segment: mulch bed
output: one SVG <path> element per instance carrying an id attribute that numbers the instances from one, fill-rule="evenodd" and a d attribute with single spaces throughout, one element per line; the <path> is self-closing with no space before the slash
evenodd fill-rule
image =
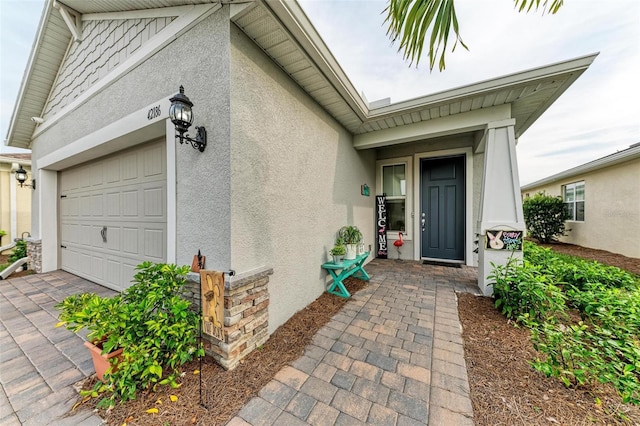
<path id="1" fill-rule="evenodd" d="M 595 260 L 601 263 L 618 267 L 634 274 L 640 276 L 640 259 L 625 256 L 620 254 L 612 253 L 607 251 L 583 247 L 571 244 L 561 243 L 556 243 L 552 244 L 539 244 L 540 246 L 549 248 L 557 252 L 580 257 L 590 260 Z"/>
<path id="2" fill-rule="evenodd" d="M 139 393 L 137 400 L 118 405 L 109 411 L 100 410 L 98 413 L 109 425 L 120 426 L 124 423 L 128 425 L 222 425 L 230 419 L 275 376 L 279 370 L 300 357 L 316 332 L 326 324 L 346 303 L 347 299 L 324 293 L 317 300 L 296 314 L 274 332 L 262 347 L 248 355 L 238 367 L 231 371 L 226 371 L 209 357 L 204 358 L 201 371 L 199 361 L 187 363 L 182 370 L 187 374 L 179 381 L 183 384 L 176 390 L 163 385 L 154 392 Z M 344 281 L 347 288 L 352 295 L 366 286 L 366 282 L 352 277 Z M 95 409 L 96 399 L 81 403 L 77 409 Z M 85 381 L 83 388 L 88 389 L 92 387 L 96 380 L 93 376 Z M 202 377 L 203 385 L 202 401 L 207 408 L 200 406 L 200 373 Z M 158 414 L 149 414 L 145 411 L 152 408 L 158 408 Z M 177 401 L 171 402 L 170 395 L 178 396 Z M 193 373 L 200 370 L 199 374 Z"/>
<path id="3" fill-rule="evenodd" d="M 529 331 L 524 328 L 518 328 L 495 309 L 492 299 L 468 294 L 458 294 L 458 306 L 459 314 L 463 327 L 463 339 L 475 421 L 476 426 L 513 425 L 548 425 L 552 424 L 571 425 L 592 425 L 627 424 L 640 425 L 640 407 L 622 404 L 621 399 L 613 388 L 602 385 L 595 389 L 568 389 L 557 379 L 549 378 L 531 368 L 528 361 L 535 359 L 536 355 L 529 338 Z M 617 416 L 618 412 L 624 413 L 630 420 L 626 423 Z M 595 401 L 596 395 L 602 402 L 599 406 Z"/>
<path id="4" fill-rule="evenodd" d="M 510 425 L 608 425 L 619 424 L 640 425 L 640 407 L 622 403 L 616 391 L 609 386 L 599 385 L 595 388 L 568 389 L 558 379 L 548 378 L 531 367 L 528 362 L 536 357 L 527 329 L 517 327 L 512 321 L 508 321 L 494 306 L 493 299 L 465 294 L 459 294 L 458 305 L 460 319 L 463 326 L 463 337 L 475 422 L 477 426 Z M 640 274 L 640 260 L 600 250 L 589 249 L 567 244 L 547 245 L 556 251 L 598 261 L 602 263 L 620 267 L 633 273 Z M 627 420 L 622 420 L 618 413 L 623 413 Z M 596 404 L 596 396 L 602 401 Z"/>
<path id="5" fill-rule="evenodd" d="M 31 270 L 27 270 L 25 271 L 15 272 L 8 277 L 9 278 L 14 278 L 29 275 L 36 273 L 35 272 Z M 0 265 L 10 263 L 9 260 L 9 255 L 0 255 Z"/>
<path id="6" fill-rule="evenodd" d="M 494 308 L 492 299 L 459 293 L 458 309 L 463 328 L 463 337 L 475 422 L 477 426 L 510 425 L 608 425 L 621 424 L 640 425 L 640 407 L 622 404 L 615 390 L 607 386 L 600 386 L 594 389 L 566 389 L 558 379 L 548 378 L 532 369 L 527 362 L 536 356 L 529 339 L 529 332 L 509 321 Z M 179 389 L 160 387 L 158 391 L 140 394 L 138 400 L 98 413 L 110 425 L 215 425 L 225 424 L 283 367 L 298 358 L 315 333 L 341 309 L 347 300 L 325 293 L 309 306 L 300 311 L 274 333 L 261 349 L 254 351 L 234 371 L 225 371 L 208 357 L 204 359 L 201 375 L 205 385 L 203 400 L 208 409 L 200 406 L 200 376 L 193 372 L 200 369 L 198 361 L 185 365 L 183 370 L 186 374 Z M 640 273 L 640 260 L 611 253 L 564 244 L 551 245 L 552 249 L 618 266 L 635 273 Z M 349 279 L 346 286 L 352 294 L 365 286 L 364 281 Z M 94 409 L 95 401 L 82 403 L 78 409 Z M 159 414 L 147 414 L 146 409 L 157 408 Z M 92 378 L 85 381 L 85 388 L 92 386 Z M 171 402 L 170 395 L 178 396 L 177 402 Z M 628 419 L 623 421 L 618 414 L 623 413 Z M 596 405 L 596 396 L 602 401 Z"/>

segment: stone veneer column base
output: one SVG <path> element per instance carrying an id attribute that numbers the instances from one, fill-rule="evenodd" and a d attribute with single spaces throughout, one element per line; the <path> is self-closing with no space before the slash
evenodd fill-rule
<path id="1" fill-rule="evenodd" d="M 42 242 L 40 239 L 36 239 L 26 238 L 27 246 L 28 269 L 40 274 L 42 271 Z"/>
<path id="2" fill-rule="evenodd" d="M 273 269 L 265 267 L 232 277 L 226 277 L 224 295 L 224 322 L 223 332 L 224 340 L 221 341 L 211 336 L 203 334 L 203 342 L 206 354 L 210 355 L 224 368 L 228 370 L 235 368 L 244 357 L 264 343 L 268 338 L 268 316 L 269 294 L 268 289 L 269 275 L 273 274 Z M 190 296 L 198 310 L 200 307 L 199 293 L 200 279 L 199 274 L 191 273 L 188 277 L 192 293 Z"/>

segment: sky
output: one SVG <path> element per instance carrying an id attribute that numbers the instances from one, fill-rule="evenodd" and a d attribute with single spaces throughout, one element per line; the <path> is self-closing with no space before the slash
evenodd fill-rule
<path id="1" fill-rule="evenodd" d="M 594 64 L 519 138 L 517 149 L 520 179 L 523 185 L 624 149 L 640 140 L 640 0 L 568 0 L 556 15 L 544 15 L 540 12 L 519 13 L 514 9 L 512 0 L 455 0 L 462 38 L 470 50 L 458 47 L 454 53 L 447 52 L 447 68 L 442 72 L 428 70 L 427 55 L 418 67 L 410 66 L 387 37 L 383 11 L 387 2 L 376 0 L 298 0 L 311 21 L 357 90 L 370 101 L 389 97 L 396 102 L 599 52 Z M 4 140 L 42 10 L 43 0 L 0 0 L 0 137 Z"/>

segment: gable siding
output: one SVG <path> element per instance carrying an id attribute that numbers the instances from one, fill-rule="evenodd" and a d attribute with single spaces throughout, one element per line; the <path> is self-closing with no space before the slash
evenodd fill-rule
<path id="1" fill-rule="evenodd" d="M 56 82 L 44 110 L 44 118 L 54 115 L 122 63 L 155 35 L 164 29 L 176 17 L 136 19 L 129 20 L 85 21 L 83 29 L 83 39 L 80 43 L 72 42 L 62 65 Z"/>

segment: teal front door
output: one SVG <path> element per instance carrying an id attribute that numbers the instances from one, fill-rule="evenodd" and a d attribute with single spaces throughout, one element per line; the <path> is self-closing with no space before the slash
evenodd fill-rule
<path id="1" fill-rule="evenodd" d="M 422 159 L 420 164 L 421 188 L 420 212 L 421 238 L 421 257 L 428 259 L 440 259 L 448 261 L 464 261 L 465 229 L 465 156 L 460 156 Z"/>

